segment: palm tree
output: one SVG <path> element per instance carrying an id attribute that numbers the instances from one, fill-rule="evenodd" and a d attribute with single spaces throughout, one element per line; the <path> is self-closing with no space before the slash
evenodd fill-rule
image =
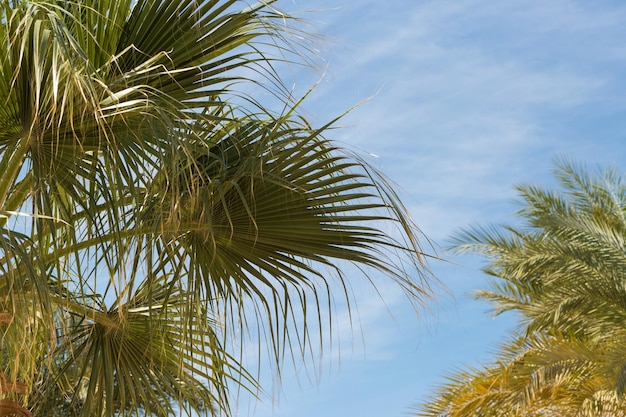
<path id="1" fill-rule="evenodd" d="M 229 387 L 259 388 L 250 370 L 244 368 L 232 342 L 241 343 L 247 333 L 258 336 L 278 366 L 286 354 L 305 354 L 317 333 L 308 332 L 317 323 L 324 330 L 324 301 L 334 279 L 346 286 L 341 262 L 355 263 L 365 270 L 380 270 L 401 286 L 417 305 L 429 294 L 416 227 L 387 181 L 357 156 L 338 148 L 323 136 L 332 123 L 314 128 L 302 117 L 274 69 L 276 62 L 308 57 L 296 22 L 274 8 L 272 0 L 242 7 L 239 0 L 3 0 L 1 4 L 0 40 L 0 186 L 0 415 L 171 415 L 177 412 L 210 415 L 229 411 Z M 260 86 L 284 100 L 283 112 L 264 108 L 250 93 Z"/>
<path id="2" fill-rule="evenodd" d="M 523 208 L 517 213 L 522 221 L 517 227 L 476 228 L 460 234 L 454 244 L 459 252 L 469 251 L 486 256 L 489 261 L 484 271 L 494 279 L 491 289 L 479 292 L 477 296 L 494 304 L 496 314 L 513 310 L 520 315 L 519 329 L 501 349 L 497 358 L 484 368 L 464 370 L 453 374 L 432 398 L 417 411 L 419 416 L 626 416 L 626 400 L 623 395 L 626 387 L 626 214 L 626 183 L 615 169 L 607 169 L 594 175 L 581 166 L 561 159 L 557 166 L 556 177 L 562 187 L 559 191 L 521 185 L 518 190 L 523 200 Z"/>

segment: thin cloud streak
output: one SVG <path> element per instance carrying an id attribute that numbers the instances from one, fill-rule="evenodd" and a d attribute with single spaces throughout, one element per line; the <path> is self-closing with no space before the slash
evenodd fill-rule
<path id="1" fill-rule="evenodd" d="M 529 179 L 526 161 L 534 155 L 543 155 L 536 163 L 545 172 L 553 156 L 572 149 L 569 144 L 557 140 L 560 132 L 552 130 L 545 115 L 560 115 L 594 103 L 601 103 L 612 92 L 611 77 L 587 70 L 594 62 L 603 63 L 607 57 L 601 41 L 584 63 L 562 65 L 562 57 L 532 59 L 543 38 L 548 35 L 559 48 L 558 53 L 567 57 L 586 44 L 589 31 L 615 27 L 619 21 L 613 13 L 589 11 L 571 2 L 561 1 L 558 7 L 530 6 L 525 2 L 504 2 L 486 7 L 475 1 L 423 3 L 392 17 L 402 16 L 409 24 L 387 20 L 381 6 L 358 4 L 359 8 L 371 8 L 382 13 L 373 28 L 359 23 L 357 15 L 348 43 L 352 46 L 349 56 L 336 59 L 331 78 L 315 92 L 313 106 L 334 111 L 333 102 L 344 108 L 372 94 L 372 99 L 351 113 L 341 122 L 349 127 L 337 132 L 337 138 L 347 144 L 380 156 L 376 162 L 418 201 L 439 201 L 452 219 L 458 217 L 453 210 L 469 210 L 458 203 L 466 196 L 473 205 L 480 199 L 486 204 L 513 195 L 512 185 Z M 438 241 L 455 228 L 441 227 L 441 222 L 430 228 L 429 219 L 416 216 L 416 221 Z M 489 38 L 481 32 L 483 26 L 498 31 Z M 529 26 L 533 27 L 532 35 L 517 30 Z M 503 43 L 513 45 L 509 50 L 501 48 Z M 357 9 L 349 5 L 347 12 Z"/>
<path id="2" fill-rule="evenodd" d="M 329 137 L 361 152 L 396 182 L 417 224 L 434 242 L 444 244 L 451 233 L 470 224 L 507 221 L 515 208 L 513 186 L 522 182 L 545 182 L 554 156 L 564 154 L 591 163 L 613 160 L 626 150 L 618 139 L 626 128 L 619 124 L 626 106 L 626 84 L 621 80 L 626 66 L 626 48 L 622 44 L 626 7 L 618 2 L 593 3 L 567 0 L 539 3 L 515 0 L 493 3 L 469 0 L 406 1 L 286 0 L 280 2 L 285 9 L 338 9 L 306 16 L 319 22 L 320 30 L 332 37 L 321 54 L 329 56 L 328 73 L 304 105 L 316 122 L 326 122 L 365 98 L 372 98 L 339 122 L 347 128 L 332 131 Z M 468 292 L 485 284 L 476 262 L 455 258 L 462 265 L 435 265 L 437 274 L 453 289 L 458 304 L 440 301 L 432 326 L 424 330 L 398 294 L 384 292 L 388 305 L 384 306 L 373 292 L 359 298 L 361 322 L 351 329 L 343 306 L 339 306 L 335 324 L 341 340 L 322 360 L 322 376 L 314 368 L 311 389 L 305 376 L 300 392 L 296 375 L 284 375 L 286 385 L 276 405 L 257 409 L 257 416 L 400 416 L 453 366 L 485 358 L 499 331 L 510 321 L 490 320 L 484 304 L 468 303 Z M 317 80 L 295 73 L 296 92 L 307 89 Z M 359 396 L 369 388 L 373 377 L 379 380 L 377 391 Z M 355 284 L 355 294 L 363 294 L 359 284 Z M 389 318 L 387 306 L 397 318 Z"/>

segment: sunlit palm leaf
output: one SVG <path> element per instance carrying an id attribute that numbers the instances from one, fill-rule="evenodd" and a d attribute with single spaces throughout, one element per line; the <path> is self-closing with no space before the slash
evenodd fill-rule
<path id="1" fill-rule="evenodd" d="M 245 7 L 237 0 L 3 1 L 0 26 L 0 156 L 0 312 L 8 317 L 2 339 L 2 366 L 9 381 L 29 387 L 29 395 L 10 394 L 38 414 L 81 415 L 112 415 L 120 413 L 171 415 L 178 406 L 187 414 L 229 412 L 229 387 L 259 388 L 228 350 L 238 331 L 246 330 L 250 315 L 268 323 L 267 340 L 278 366 L 291 346 L 303 349 L 309 338 L 307 319 L 290 332 L 300 312 L 320 322 L 322 313 L 318 291 L 329 291 L 331 272 L 346 286 L 338 261 L 353 262 L 366 271 L 383 271 L 402 286 L 415 304 L 428 295 L 417 231 L 390 185 L 363 161 L 338 149 L 322 135 L 330 126 L 315 129 L 297 115 L 299 103 L 292 103 L 271 64 L 269 46 L 275 48 L 276 56 L 294 57 L 300 44 L 289 42 L 289 18 L 270 7 L 273 0 Z M 267 88 L 286 101 L 284 115 L 264 108 L 237 85 L 249 81 Z"/>
<path id="2" fill-rule="evenodd" d="M 410 252 L 417 250 L 394 240 L 375 226 L 384 222 L 397 223 L 400 228 L 410 226 L 408 218 L 391 218 L 386 201 L 379 199 L 379 189 L 359 164 L 346 156 L 320 136 L 321 132 L 282 119 L 248 120 L 242 122 L 228 121 L 207 132 L 208 138 L 219 141 L 202 152 L 200 148 L 191 162 L 183 157 L 179 172 L 155 179 L 156 190 L 166 190 L 149 198 L 141 225 L 145 228 L 162 231 L 159 255 L 163 262 L 184 266 L 185 272 L 180 276 L 193 292 L 223 314 L 233 325 L 246 322 L 244 304 L 249 301 L 255 304 L 261 322 L 272 325 L 271 338 L 277 353 L 291 308 L 302 309 L 307 292 L 321 284 L 327 290 L 332 275 L 342 277 L 337 262 L 344 260 L 380 270 L 392 276 L 417 299 L 425 297 L 425 290 L 407 277 L 394 261 L 403 258 L 411 262 Z M 298 343 L 304 346 L 308 333 L 304 331 Z M 298 297 L 289 294 L 292 290 L 298 293 Z M 320 306 L 314 291 L 315 304 Z"/>
<path id="3" fill-rule="evenodd" d="M 617 416 L 624 415 L 624 358 L 626 310 L 626 288 L 624 284 L 626 228 L 626 188 L 623 180 L 612 168 L 593 176 L 580 166 L 566 161 L 560 161 L 555 174 L 563 189 L 554 192 L 533 186 L 524 186 L 517 188 L 525 203 L 519 214 L 525 222 L 518 228 L 475 229 L 460 235 L 456 242 L 459 249 L 474 251 L 486 256 L 490 261 L 484 270 L 494 278 L 491 289 L 479 292 L 478 296 L 493 303 L 496 313 L 512 310 L 521 314 L 521 323 L 524 336 L 503 348 L 504 355 L 497 365 L 477 371 L 462 372 L 454 376 L 422 410 L 420 415 L 528 415 Z M 494 411 L 490 414 L 478 406 L 487 396 Z"/>
<path id="4" fill-rule="evenodd" d="M 73 320 L 74 326 L 67 329 L 59 346 L 55 368 L 50 369 L 51 380 L 43 381 L 42 390 L 35 394 L 42 398 L 42 405 L 46 404 L 45 397 L 60 389 L 84 416 L 114 414 L 120 407 L 130 414 L 145 413 L 152 415 L 167 416 L 175 413 L 175 406 L 198 412 L 206 411 L 213 412 L 214 408 L 228 409 L 228 381 L 249 381 L 250 389 L 254 387 L 252 380 L 234 359 L 228 355 L 219 340 L 219 324 L 206 318 L 208 314 L 186 312 L 186 294 L 161 287 L 162 280 L 141 287 L 130 299 L 108 311 L 94 310 L 86 311 L 84 306 L 70 303 L 69 307 L 82 314 Z M 196 315 L 205 317 L 205 323 L 199 323 L 194 320 Z M 60 380 L 57 375 L 65 375 Z"/>

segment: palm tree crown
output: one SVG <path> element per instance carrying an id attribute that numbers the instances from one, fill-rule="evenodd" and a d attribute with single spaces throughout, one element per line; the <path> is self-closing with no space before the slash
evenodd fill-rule
<path id="1" fill-rule="evenodd" d="M 498 356 L 492 364 L 481 369 L 472 369 L 454 374 L 431 400 L 419 409 L 417 416 L 561 416 L 599 417 L 626 415 L 626 402 L 623 396 L 626 386 L 626 280 L 626 182 L 613 168 L 595 175 L 576 164 L 563 160 L 557 165 L 556 176 L 562 188 L 557 191 L 522 185 L 518 190 L 523 200 L 523 208 L 517 213 L 522 220 L 520 226 L 471 230 L 459 235 L 455 245 L 458 250 L 477 252 L 489 258 L 485 272 L 494 278 L 492 288 L 478 293 L 478 297 L 492 302 L 496 313 L 512 310 L 520 314 L 520 327 L 502 347 Z"/>
<path id="2" fill-rule="evenodd" d="M 177 408 L 187 413 L 211 414 L 230 411 L 228 387 L 234 384 L 256 390 L 256 382 L 229 347 L 230 340 L 251 329 L 269 348 L 277 365 L 287 350 L 304 351 L 311 342 L 308 321 L 323 321 L 319 294 L 329 290 L 329 275 L 344 280 L 338 260 L 382 271 L 403 287 L 415 302 L 429 293 L 415 227 L 392 189 L 379 174 L 359 158 L 341 150 L 323 136 L 329 125 L 314 128 L 298 113 L 273 69 L 269 46 L 282 53 L 307 53 L 291 37 L 290 19 L 266 0 L 247 7 L 237 0 L 3 0 L 0 9 L 0 127 L 0 312 L 1 334 L 0 414 L 92 415 L 172 415 Z M 271 112 L 245 93 L 246 83 L 265 85 L 286 100 L 285 112 Z M 299 310 L 307 319 L 291 332 Z M 387 234 L 385 223 L 393 224 L 402 233 Z"/>

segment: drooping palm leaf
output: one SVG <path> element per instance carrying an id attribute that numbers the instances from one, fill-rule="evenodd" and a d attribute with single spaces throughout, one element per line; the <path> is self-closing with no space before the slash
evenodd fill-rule
<path id="1" fill-rule="evenodd" d="M 237 0 L 43 1 L 3 1 L 0 24 L 0 156 L 0 312 L 8 318 L 1 340 L 3 374 L 17 387 L 29 387 L 28 397 L 14 390 L 5 394 L 6 404 L 25 404 L 37 414 L 80 415 L 170 415 L 178 408 L 189 414 L 229 413 L 229 387 L 259 388 L 231 351 L 229 343 L 255 319 L 267 326 L 259 335 L 269 346 L 278 365 L 288 349 L 303 350 L 310 337 L 308 321 L 298 322 L 299 313 L 321 322 L 319 291 L 329 291 L 331 274 L 346 286 L 338 261 L 387 273 L 417 304 L 428 294 L 417 231 L 391 187 L 363 161 L 344 152 L 323 136 L 329 125 L 313 129 L 298 113 L 298 104 L 289 99 L 269 56 L 297 56 L 299 43 L 289 43 L 289 17 L 273 9 L 271 0 L 249 5 Z M 282 113 L 266 109 L 254 97 L 246 97 L 246 82 L 263 85 L 285 100 Z"/>

